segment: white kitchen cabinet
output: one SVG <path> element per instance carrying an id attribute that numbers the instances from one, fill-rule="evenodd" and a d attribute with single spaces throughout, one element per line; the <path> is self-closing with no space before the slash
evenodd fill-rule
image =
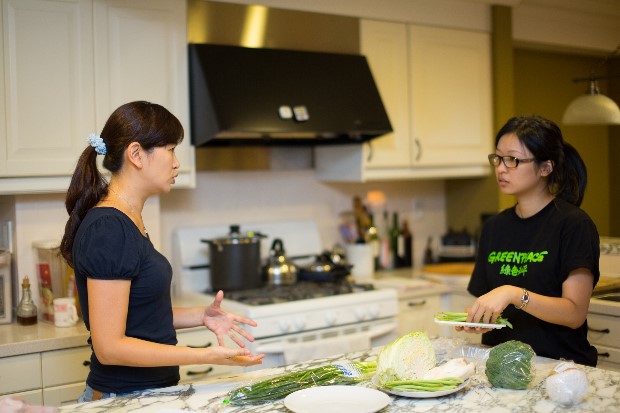
<path id="1" fill-rule="evenodd" d="M 0 397 L 9 394 L 20 398 L 34 405 L 58 406 L 75 403 L 80 394 L 84 391 L 91 351 L 89 346 L 0 358 Z"/>
<path id="2" fill-rule="evenodd" d="M 0 66 L 0 117 L 3 121 L 0 132 L 0 193 L 65 192 L 79 155 L 86 147 L 86 138 L 90 132 L 99 133 L 110 113 L 118 106 L 132 100 L 149 100 L 163 105 L 180 118 L 185 130 L 189 130 L 186 42 L 186 5 L 184 0 L 2 0 L 2 28 L 0 32 L 4 65 Z M 195 187 L 194 151 L 188 135 L 176 151 L 181 165 L 176 187 Z"/>
<path id="3" fill-rule="evenodd" d="M 36 390 L 40 390 L 42 386 L 41 367 L 41 357 L 40 353 L 34 353 L 23 355 L 0 358 L 0 395 L 13 394 L 13 393 Z"/>
<path id="4" fill-rule="evenodd" d="M 399 337 L 414 331 L 425 331 L 430 337 L 439 335 L 440 331 L 437 324 L 433 320 L 435 314 L 440 311 L 441 307 L 440 295 L 428 295 L 414 298 L 399 298 L 399 305 L 398 321 L 399 327 Z"/>
<path id="5" fill-rule="evenodd" d="M 20 178 L 67 175 L 72 172 L 79 154 L 86 147 L 86 137 L 94 126 L 94 77 L 93 62 L 92 1 L 82 0 L 52 1 L 48 0 L 2 0 L 3 68 L 2 82 L 5 87 L 0 108 L 5 118 L 0 135 L 2 146 L 0 153 L 0 173 L 3 178 Z"/>
<path id="6" fill-rule="evenodd" d="M 587 318 L 588 322 L 588 339 L 591 344 L 596 347 L 599 355 L 597 367 L 620 372 L 620 317 L 594 313 L 589 313 Z"/>
<path id="7" fill-rule="evenodd" d="M 180 366 L 180 383 L 193 382 L 203 379 L 220 376 L 237 374 L 243 372 L 243 368 L 238 366 L 210 365 L 192 365 Z M 217 337 L 212 332 L 205 328 L 197 328 L 199 329 L 177 330 L 177 338 L 179 346 L 185 346 L 197 348 L 206 348 L 218 345 Z M 227 347 L 235 348 L 237 345 L 229 339 L 225 337 L 225 343 Z"/>
<path id="8" fill-rule="evenodd" d="M 189 128 L 189 113 L 186 26 L 186 0 L 94 0 L 94 22 L 95 68 L 97 131 L 101 131 L 110 113 L 119 106 L 130 101 L 145 100 L 160 104 L 172 112 L 182 123 L 186 133 L 184 141 L 177 147 L 175 152 L 180 162 L 179 175 L 176 180 L 175 187 L 195 187 L 195 171 L 194 148 L 190 143 Z"/>
<path id="9" fill-rule="evenodd" d="M 486 157 L 492 150 L 492 110 L 490 52 L 490 36 L 486 33 L 412 25 L 402 23 L 362 20 L 360 24 L 361 51 L 367 58 L 391 121 L 394 132 L 363 145 L 347 145 L 316 147 L 315 152 L 316 173 L 319 178 L 328 181 L 350 181 L 355 182 L 388 179 L 445 178 L 488 175 L 490 171 Z"/>

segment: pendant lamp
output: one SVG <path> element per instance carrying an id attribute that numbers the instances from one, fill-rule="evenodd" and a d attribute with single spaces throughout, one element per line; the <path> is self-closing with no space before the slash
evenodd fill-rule
<path id="1" fill-rule="evenodd" d="M 576 82 L 588 82 L 589 85 L 585 95 L 581 95 L 572 101 L 567 108 L 564 113 L 562 121 L 564 124 L 575 125 L 583 124 L 584 125 L 620 125 L 620 108 L 612 99 L 600 93 L 598 85 L 598 80 L 616 76 L 606 76 L 594 75 L 594 68 L 591 74 L 588 78 L 578 78 L 573 80 Z M 601 67 L 611 58 L 618 54 L 620 50 L 620 44 L 617 49 L 597 65 Z"/>
<path id="2" fill-rule="evenodd" d="M 616 103 L 610 98 L 599 93 L 597 79 L 589 78 L 589 87 L 585 95 L 581 95 L 572 101 L 564 112 L 562 123 L 571 125 L 586 124 L 599 124 L 603 125 L 607 124 L 611 125 L 616 124 L 620 124 L 620 109 Z"/>

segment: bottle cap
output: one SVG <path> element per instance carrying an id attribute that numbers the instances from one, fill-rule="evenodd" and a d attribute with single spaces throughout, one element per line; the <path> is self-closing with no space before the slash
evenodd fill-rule
<path id="1" fill-rule="evenodd" d="M 30 284 L 28 276 L 26 276 L 23 278 L 22 287 L 25 288 L 29 288 L 30 286 Z"/>

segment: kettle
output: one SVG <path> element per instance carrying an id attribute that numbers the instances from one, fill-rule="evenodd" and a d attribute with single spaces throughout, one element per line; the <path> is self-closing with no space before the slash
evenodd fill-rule
<path id="1" fill-rule="evenodd" d="M 272 286 L 285 285 L 290 285 L 296 283 L 297 279 L 297 267 L 286 258 L 282 240 L 280 239 L 274 239 L 270 252 L 267 264 L 264 268 L 263 273 L 267 284 Z"/>

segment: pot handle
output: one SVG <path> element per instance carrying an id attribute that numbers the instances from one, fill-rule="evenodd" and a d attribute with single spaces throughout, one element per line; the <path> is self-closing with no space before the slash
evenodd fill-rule
<path id="1" fill-rule="evenodd" d="M 284 255 L 284 251 L 283 244 L 282 240 L 278 238 L 275 238 L 272 243 L 271 250 L 274 256 L 277 255 Z"/>

